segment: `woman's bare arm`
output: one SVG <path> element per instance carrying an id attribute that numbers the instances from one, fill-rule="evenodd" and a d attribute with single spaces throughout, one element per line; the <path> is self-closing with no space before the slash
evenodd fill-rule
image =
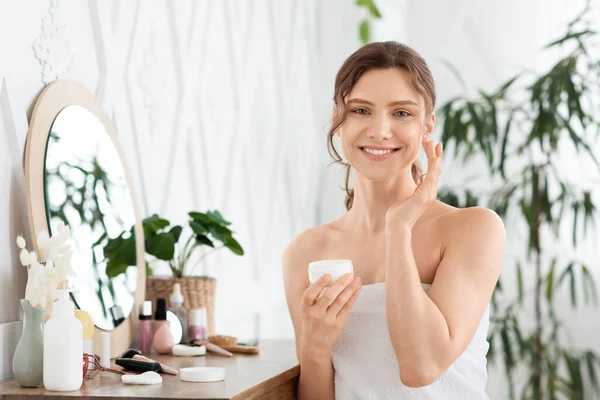
<path id="1" fill-rule="evenodd" d="M 459 210 L 463 217 L 452 222 L 452 228 L 432 285 L 427 294 L 422 288 L 411 245 L 411 232 L 403 229 L 396 230 L 387 237 L 386 264 L 386 309 L 389 333 L 401 371 L 400 378 L 405 385 L 413 387 L 427 386 L 438 379 L 464 351 L 472 339 L 497 282 L 504 253 L 505 236 L 502 221 L 492 211 L 480 208 Z"/>
<path id="2" fill-rule="evenodd" d="M 317 354 L 309 349 L 302 349 L 300 343 L 302 324 L 302 312 L 301 301 L 304 291 L 308 288 L 307 266 L 311 260 L 307 256 L 310 250 L 306 243 L 308 239 L 305 234 L 300 236 L 289 245 L 283 256 L 283 274 L 286 298 L 295 333 L 297 355 L 300 365 L 300 376 L 297 395 L 299 400 L 334 400 L 335 396 L 334 385 L 334 372 L 329 354 Z"/>

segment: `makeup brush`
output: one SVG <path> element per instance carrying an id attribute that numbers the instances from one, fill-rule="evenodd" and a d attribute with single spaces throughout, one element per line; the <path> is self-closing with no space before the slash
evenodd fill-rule
<path id="1" fill-rule="evenodd" d="M 141 351 L 134 349 L 127 349 L 121 356 L 121 358 L 130 358 L 139 360 L 157 362 L 157 361 L 146 357 L 142 355 Z M 161 368 L 161 372 L 174 375 L 178 375 L 178 371 L 170 366 L 160 363 Z"/>
<path id="2" fill-rule="evenodd" d="M 206 347 L 207 351 L 210 351 L 216 354 L 217 354 L 228 357 L 233 357 L 233 354 L 229 351 L 215 344 L 208 341 L 198 340 L 194 340 L 193 342 L 192 340 L 192 345 L 200 346 L 203 345 Z"/>

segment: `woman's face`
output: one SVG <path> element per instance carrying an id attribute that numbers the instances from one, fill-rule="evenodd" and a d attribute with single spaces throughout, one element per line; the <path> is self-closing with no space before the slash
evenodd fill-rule
<path id="1" fill-rule="evenodd" d="M 378 181 L 389 179 L 408 169 L 417 158 L 423 135 L 429 136 L 433 128 L 434 114 L 426 115 L 423 97 L 411 86 L 409 73 L 405 69 L 389 68 L 369 70 L 362 75 L 346 98 L 347 117 L 341 128 L 337 133 L 341 138 L 343 154 L 350 164 L 360 173 L 369 180 Z"/>

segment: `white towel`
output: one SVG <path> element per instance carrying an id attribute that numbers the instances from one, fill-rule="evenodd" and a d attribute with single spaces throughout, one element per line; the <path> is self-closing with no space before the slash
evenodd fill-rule
<path id="1" fill-rule="evenodd" d="M 385 283 L 364 286 L 351 312 L 341 335 L 332 353 L 332 361 L 335 371 L 334 375 L 336 400 L 358 399 L 365 400 L 399 399 L 472 400 L 489 399 L 485 392 L 487 378 L 486 355 L 489 348 L 487 337 L 489 326 L 489 305 L 471 342 L 466 350 L 442 376 L 432 384 L 421 388 L 409 388 L 403 385 L 399 378 L 399 368 L 388 332 L 385 305 Z M 431 285 L 423 284 L 424 290 L 428 290 Z"/>

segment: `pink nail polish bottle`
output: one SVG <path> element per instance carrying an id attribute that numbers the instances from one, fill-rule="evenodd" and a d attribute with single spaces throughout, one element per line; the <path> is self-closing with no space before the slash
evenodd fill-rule
<path id="1" fill-rule="evenodd" d="M 152 314 L 152 305 L 151 301 L 145 301 L 140 304 L 139 321 L 138 342 L 139 350 L 144 354 L 151 354 L 152 334 L 151 322 Z"/>
<path id="2" fill-rule="evenodd" d="M 189 319 L 188 335 L 187 337 L 188 341 L 201 340 L 207 340 L 206 324 L 207 326 L 207 313 L 205 307 L 199 308 L 190 310 Z"/>

